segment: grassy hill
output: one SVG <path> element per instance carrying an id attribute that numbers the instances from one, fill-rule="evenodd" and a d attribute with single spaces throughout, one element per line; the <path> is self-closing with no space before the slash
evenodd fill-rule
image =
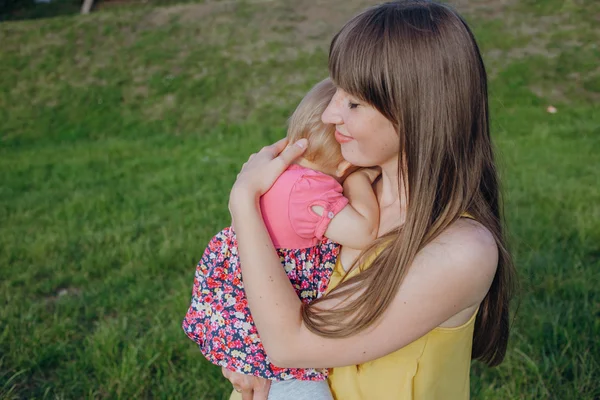
<path id="1" fill-rule="evenodd" d="M 286 119 L 310 86 L 327 75 L 327 47 L 332 36 L 351 15 L 373 2 L 365 0 L 251 0 L 190 3 L 161 7 L 153 2 L 101 9 L 88 17 L 77 15 L 0 24 L 0 398 L 168 398 L 225 399 L 229 389 L 218 368 L 207 363 L 179 327 L 188 304 L 195 265 L 211 235 L 229 223 L 227 195 L 238 169 L 250 153 L 284 135 Z M 598 48 L 600 3 L 593 0 L 459 0 L 452 3 L 463 12 L 476 32 L 489 71 L 493 134 L 501 162 L 510 235 L 521 283 L 509 352 L 505 363 L 493 370 L 474 363 L 471 386 L 473 399 L 600 399 L 600 111 L 600 52 Z M 558 112 L 546 111 L 551 104 Z"/>

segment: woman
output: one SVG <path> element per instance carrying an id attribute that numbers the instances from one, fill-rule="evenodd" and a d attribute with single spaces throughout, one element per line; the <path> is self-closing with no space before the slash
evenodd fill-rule
<path id="1" fill-rule="evenodd" d="M 449 7 L 435 3 L 413 0 L 382 4 L 367 10 L 349 21 L 332 40 L 328 70 L 338 89 L 321 119 L 335 125 L 344 158 L 356 166 L 381 168 L 381 175 L 373 185 L 379 203 L 380 225 L 377 240 L 365 252 L 343 247 L 327 295 L 307 306 L 302 306 L 287 279 L 264 227 L 257 201 L 282 171 L 303 152 L 303 141 L 286 147 L 284 141 L 265 148 L 250 158 L 239 175 L 230 195 L 230 211 L 236 223 L 243 278 L 250 308 L 267 353 L 277 366 L 333 368 L 329 381 L 335 399 L 468 399 L 470 358 L 481 360 L 492 366 L 499 364 L 505 356 L 509 326 L 509 304 L 514 272 L 503 234 L 498 184 L 489 130 L 486 74 L 479 49 L 466 23 Z M 224 372 L 245 399 L 266 398 L 269 383 Z"/>

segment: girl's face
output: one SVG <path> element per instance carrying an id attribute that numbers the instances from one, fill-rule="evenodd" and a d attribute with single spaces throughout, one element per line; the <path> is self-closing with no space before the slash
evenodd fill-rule
<path id="1" fill-rule="evenodd" d="M 343 90 L 338 88 L 330 103 L 322 115 L 322 121 L 327 124 L 334 124 L 336 128 L 336 139 L 341 145 L 341 149 L 344 159 L 354 165 L 362 167 L 382 166 L 392 161 L 398 161 L 399 143 L 398 135 L 391 122 L 376 109 L 352 96 Z"/>

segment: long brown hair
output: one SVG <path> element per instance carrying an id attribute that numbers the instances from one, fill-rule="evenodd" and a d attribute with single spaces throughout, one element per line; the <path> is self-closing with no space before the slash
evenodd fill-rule
<path id="1" fill-rule="evenodd" d="M 399 140 L 399 176 L 403 178 L 409 193 L 405 224 L 378 239 L 362 253 L 353 267 L 360 267 L 365 259 L 372 259 L 370 267 L 352 277 L 348 277 L 326 296 L 303 308 L 303 319 L 311 331 L 327 337 L 347 337 L 365 329 L 377 321 L 389 306 L 417 253 L 466 212 L 492 232 L 499 250 L 499 260 L 495 276 L 488 293 L 481 304 L 476 318 L 472 357 L 493 366 L 502 362 L 506 352 L 509 328 L 509 302 L 513 291 L 514 269 L 505 241 L 498 179 L 489 129 L 487 78 L 480 52 L 472 33 L 463 19 L 448 6 L 426 1 L 409 0 L 387 3 L 370 8 L 349 21 L 334 38 L 331 44 L 329 58 L 330 75 L 337 86 L 373 106 L 395 125 Z M 326 298 L 346 298 L 335 310 L 319 310 L 319 303 Z M 360 296 L 347 297 L 359 292 Z"/>

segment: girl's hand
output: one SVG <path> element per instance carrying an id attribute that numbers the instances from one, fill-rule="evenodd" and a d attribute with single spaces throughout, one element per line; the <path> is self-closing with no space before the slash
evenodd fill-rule
<path id="1" fill-rule="evenodd" d="M 307 146 L 307 139 L 298 140 L 295 144 L 288 146 L 285 138 L 273 144 L 262 148 L 258 153 L 252 154 L 247 162 L 243 165 L 242 169 L 238 175 L 230 194 L 230 210 L 232 210 L 238 202 L 250 201 L 254 202 L 262 195 L 268 191 L 275 181 L 287 168 L 295 159 L 302 155 Z"/>
<path id="2" fill-rule="evenodd" d="M 267 400 L 271 382 L 269 380 L 253 376 L 241 374 L 236 372 L 234 372 L 222 367 L 222 373 L 232 384 L 236 391 L 242 394 L 242 400 Z"/>

